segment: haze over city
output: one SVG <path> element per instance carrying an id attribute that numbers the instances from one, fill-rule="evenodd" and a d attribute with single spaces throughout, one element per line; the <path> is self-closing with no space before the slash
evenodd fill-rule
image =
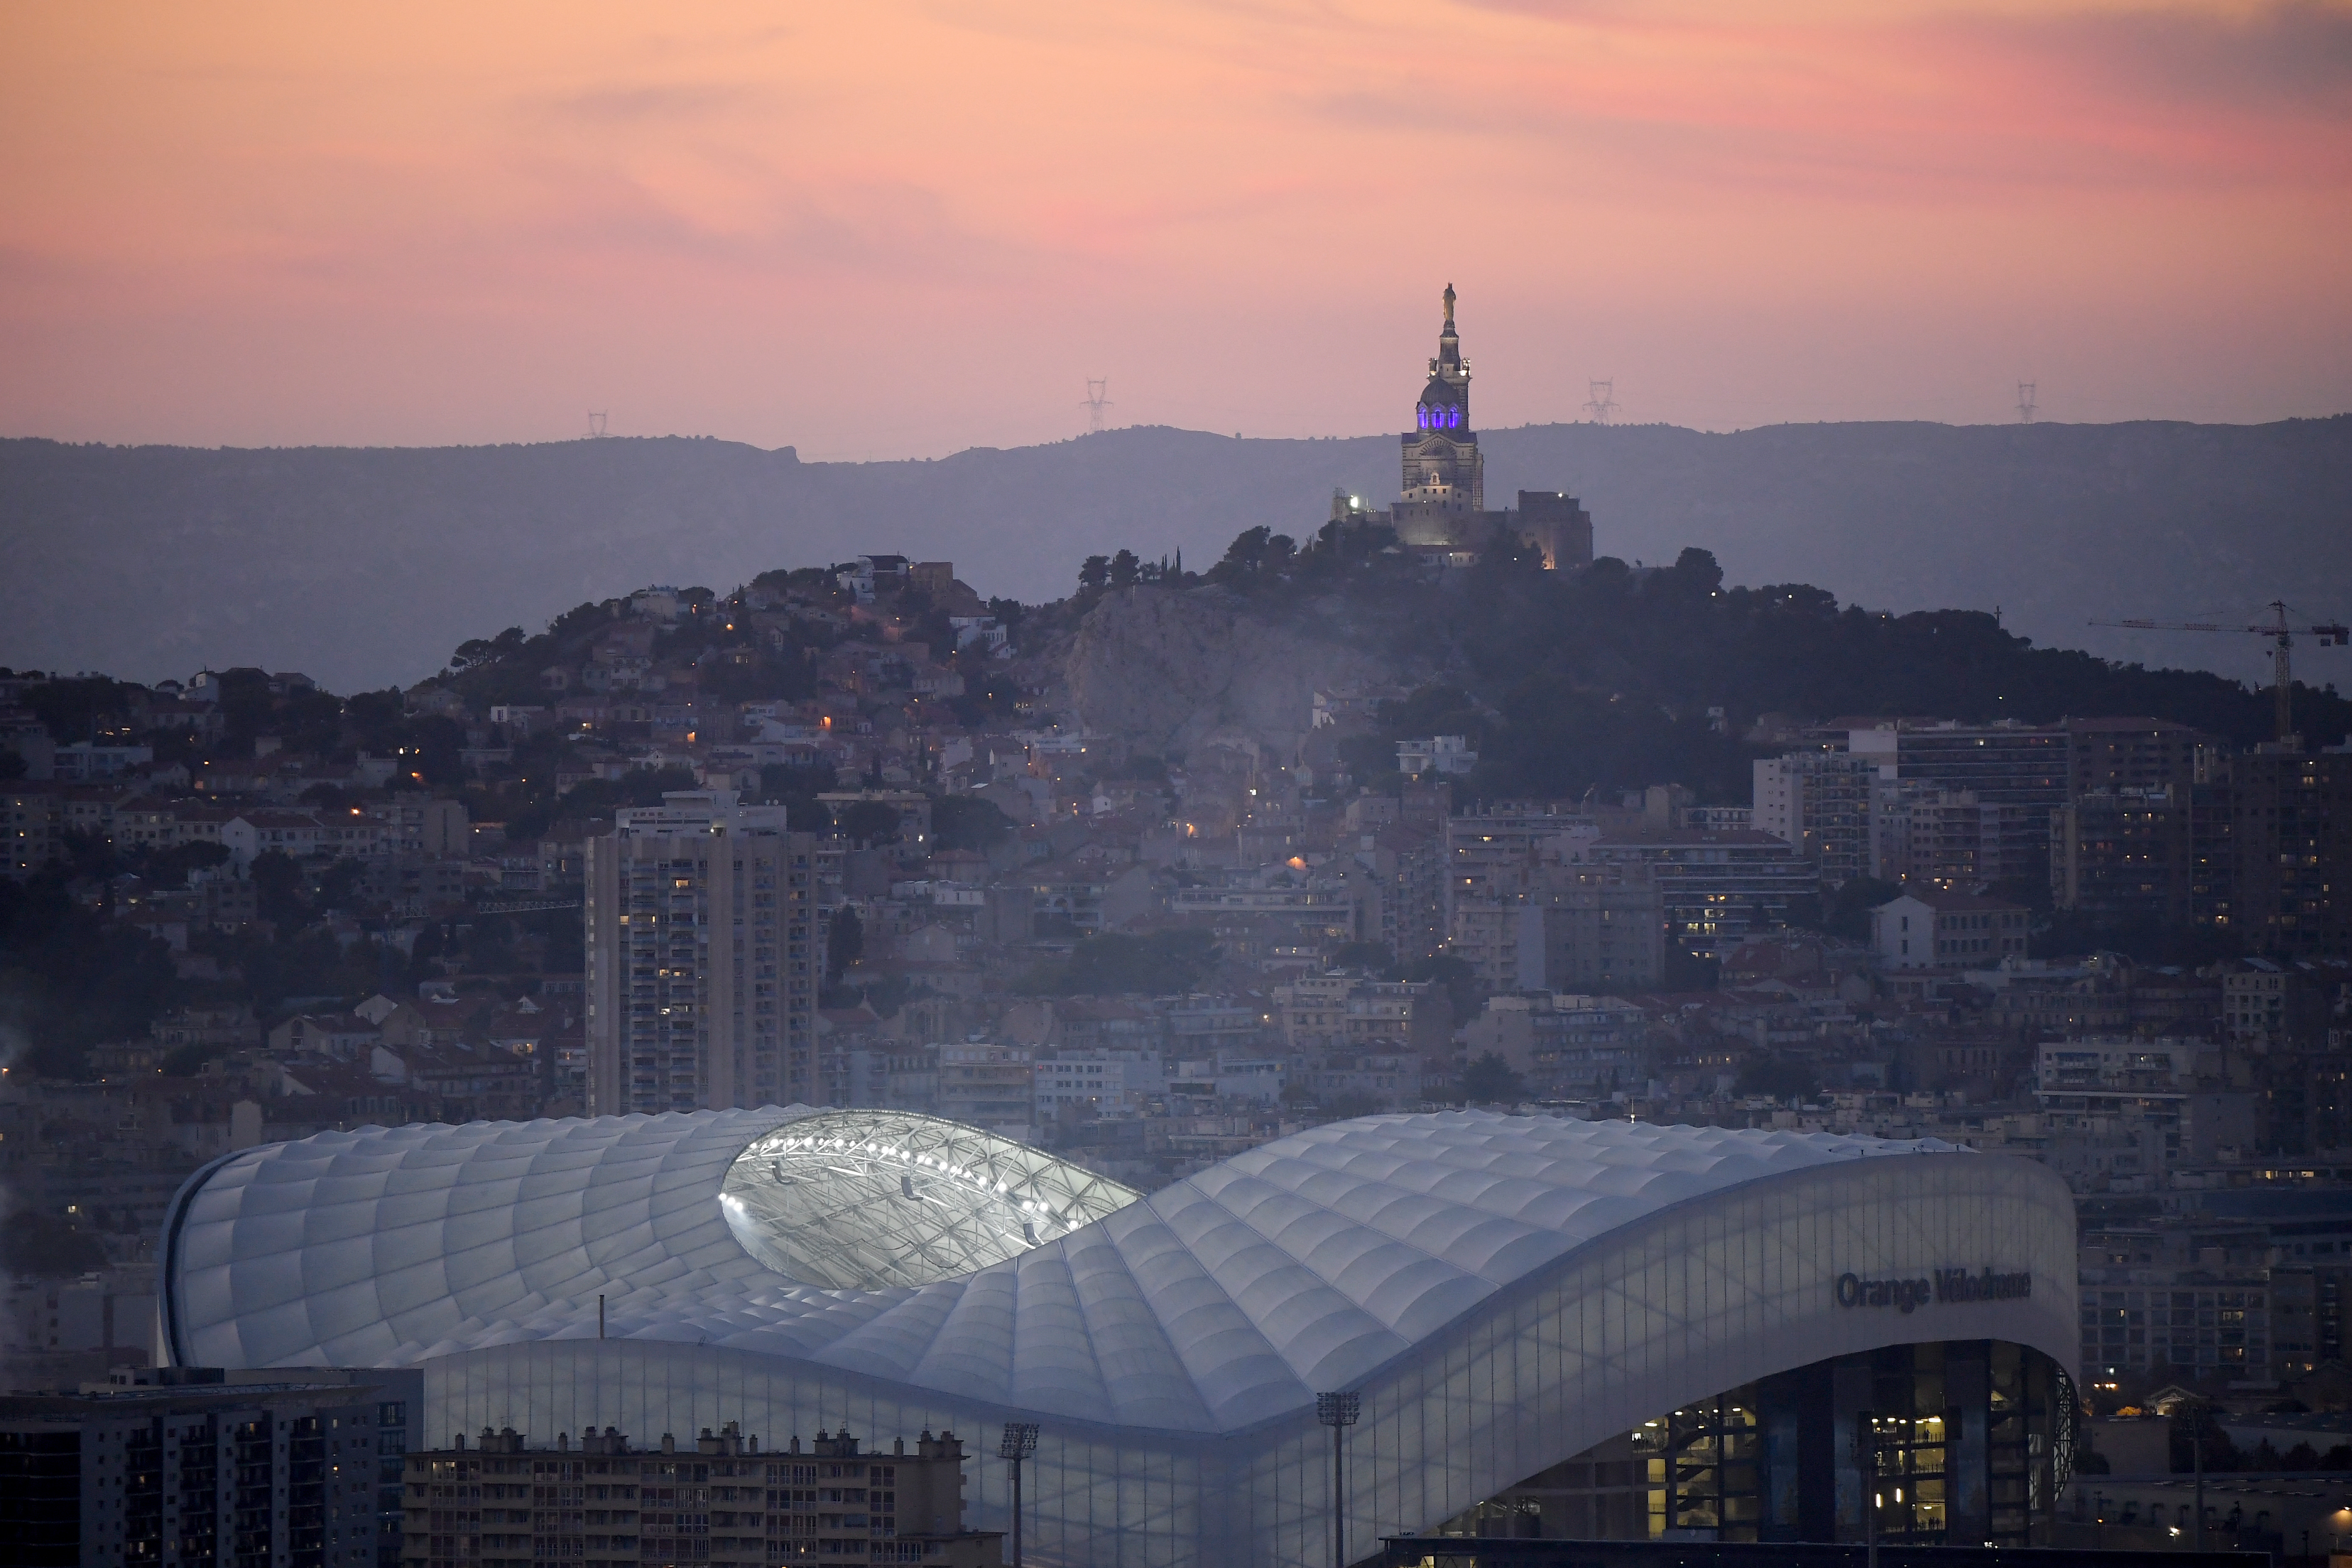
<path id="1" fill-rule="evenodd" d="M 1112 420 L 1271 436 L 1369 434 L 1394 421 L 1393 367 L 1423 354 L 1437 283 L 1463 289 L 1488 427 L 1580 418 L 1591 379 L 1612 378 L 1623 418 L 1717 429 L 1820 419 L 2011 420 L 2019 381 L 2036 382 L 2045 419 L 2265 421 L 2351 404 L 2352 16 L 2336 5 L 2137 4 L 1148 4 L 773 6 L 26 7 L 11 15 L 0 68 L 0 430 L 66 439 L 209 445 L 431 445 L 568 438 L 603 410 L 614 435 L 708 434 L 822 458 L 898 458 L 1055 439 L 1083 428 L 1086 378 L 1108 377 Z"/>
<path id="2" fill-rule="evenodd" d="M 2352 1531 L 2352 0 L 1244 0 L 648 6 L 17 5 L 0 25 L 0 1561 L 27 1568 L 2344 1568 Z"/>

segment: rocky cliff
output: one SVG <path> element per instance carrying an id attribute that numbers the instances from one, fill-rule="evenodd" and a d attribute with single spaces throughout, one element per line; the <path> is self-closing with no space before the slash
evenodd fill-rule
<path id="1" fill-rule="evenodd" d="M 1332 635 L 1265 617 L 1235 595 L 1213 588 L 1176 591 L 1140 587 L 1107 594 L 1080 624 L 1067 656 L 1065 673 L 1076 714 L 1088 730 L 1121 734 L 1139 748 L 1178 758 L 1212 732 L 1242 731 L 1279 747 L 1310 729 L 1313 695 L 1318 689 L 1397 679 L 1384 660 Z"/>

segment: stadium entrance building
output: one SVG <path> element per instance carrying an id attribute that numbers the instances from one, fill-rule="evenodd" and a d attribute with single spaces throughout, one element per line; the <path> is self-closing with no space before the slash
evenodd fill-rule
<path id="1" fill-rule="evenodd" d="M 180 1365 L 420 1367 L 425 1443 L 487 1427 L 540 1436 L 611 1426 L 647 1439 L 728 1425 L 773 1447 L 824 1431 L 977 1434 L 968 1519 L 977 1530 L 1010 1531 L 1008 1476 L 992 1457 L 997 1428 L 1035 1424 L 1023 1531 L 1031 1562 L 1063 1564 L 1329 1563 L 1336 1510 L 1349 1562 L 1376 1559 L 1392 1537 L 1661 1541 L 2042 1543 L 2071 1463 L 2073 1389 L 2059 1362 L 2077 1342 L 2074 1204 L 2044 1166 L 1939 1143 L 1452 1112 L 1375 1117 L 1318 1128 L 1244 1152 L 1147 1197 L 1031 1147 L 905 1112 L 774 1108 L 580 1121 L 372 1129 L 235 1152 L 196 1174 L 173 1204 L 164 1237 L 163 1352 Z M 635 1526 L 591 1514 L 557 1556 L 625 1554 Z M 1341 1432 L 1339 1485 L 1318 1394 L 1353 1394 L 1361 1419 Z M 772 1563 L 794 1562 L 784 1514 L 750 1510 L 730 1527 L 768 1533 Z"/>

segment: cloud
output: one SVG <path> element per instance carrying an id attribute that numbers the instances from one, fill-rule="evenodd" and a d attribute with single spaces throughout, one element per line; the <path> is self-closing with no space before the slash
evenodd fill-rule
<path id="1" fill-rule="evenodd" d="M 757 96 L 745 87 L 731 83 L 705 82 L 625 86 L 609 85 L 556 98 L 544 103 L 545 109 L 556 116 L 588 123 L 611 126 L 688 122 L 707 120 L 740 109 Z"/>
<path id="2" fill-rule="evenodd" d="M 949 195 L 919 181 L 874 178 L 822 183 L 777 172 L 760 186 L 757 198 L 730 212 L 728 225 L 717 226 L 682 206 L 663 188 L 623 178 L 573 176 L 551 192 L 543 216 L 509 237 L 513 266 L 527 267 L 535 257 L 563 256 L 575 264 L 589 258 L 670 259 L 708 270 L 773 279 L 887 279 L 959 290 L 984 288 L 1031 276 L 1053 258 L 1015 236 L 991 232 L 967 221 Z"/>
<path id="3" fill-rule="evenodd" d="M 1773 21 L 1625 18 L 1601 5 L 1473 0 L 1482 15 L 1544 17 L 1538 39 L 1518 51 L 1463 50 L 1452 89 L 1439 94 L 1411 76 L 1380 76 L 1297 96 L 1303 113 L 1349 132 L 1528 148 L 1539 177 L 1631 193 L 1649 184 L 1820 195 L 1905 205 L 2058 191 L 2341 186 L 2352 152 L 2352 9 L 2298 1 L 2237 16 L 2146 10 L 2021 16 L 1976 14 Z"/>
<path id="4" fill-rule="evenodd" d="M 2117 94 L 2185 106 L 2217 105 L 2265 116 L 2317 110 L 2340 114 L 2352 108 L 2352 6 L 2291 0 L 2235 16 L 2157 9 L 2021 17 L 1983 17 L 1947 26 L 2060 67 L 2086 84 Z"/>

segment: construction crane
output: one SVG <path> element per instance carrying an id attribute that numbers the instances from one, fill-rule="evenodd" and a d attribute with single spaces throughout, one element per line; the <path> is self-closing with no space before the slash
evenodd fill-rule
<path id="1" fill-rule="evenodd" d="M 2283 744 L 2295 741 L 2291 703 L 2292 683 L 2291 649 L 2294 634 L 2313 636 L 2318 647 L 2352 645 L 2352 629 L 2341 623 L 2319 623 L 2299 626 L 2289 623 L 2289 607 L 2282 601 L 2273 601 L 2269 606 L 2273 617 L 2269 623 L 2248 625 L 2200 622 L 2168 622 L 2147 619 L 2092 620 L 2091 626 L 2137 629 L 2251 634 L 2273 638 L 2276 736 Z"/>

